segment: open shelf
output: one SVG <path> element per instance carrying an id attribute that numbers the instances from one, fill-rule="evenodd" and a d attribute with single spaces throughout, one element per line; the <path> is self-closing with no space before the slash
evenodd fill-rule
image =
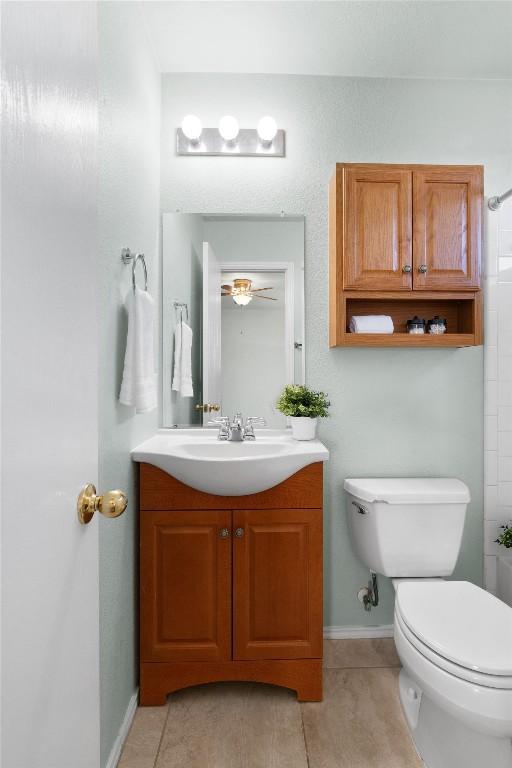
<path id="1" fill-rule="evenodd" d="M 364 334 L 346 333 L 345 338 L 344 345 L 355 347 L 365 346 L 380 347 L 462 347 L 474 345 L 474 336 L 471 334 L 451 334 L 433 335 L 429 334 L 421 335 L 404 333 L 382 334 Z"/>
<path id="2" fill-rule="evenodd" d="M 389 293 L 365 292 L 350 291 L 342 294 L 340 323 L 344 330 L 342 337 L 342 345 L 349 346 L 396 347 L 461 347 L 481 344 L 481 292 L 473 293 L 444 294 L 440 293 L 422 293 L 418 291 L 409 291 Z M 395 330 L 394 334 L 357 334 L 349 332 L 349 322 L 352 315 L 388 315 L 392 318 Z M 416 335 L 407 333 L 407 320 L 416 315 L 427 320 L 437 315 L 447 320 L 447 333 L 440 335 Z"/>

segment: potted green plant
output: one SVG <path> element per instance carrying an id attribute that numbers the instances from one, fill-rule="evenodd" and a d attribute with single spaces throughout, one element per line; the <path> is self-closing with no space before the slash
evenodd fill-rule
<path id="1" fill-rule="evenodd" d="M 503 532 L 501 533 L 495 541 L 500 545 L 501 545 L 508 549 L 512 549 L 512 523 L 500 526 Z"/>
<path id="2" fill-rule="evenodd" d="M 330 404 L 326 394 L 320 391 L 314 391 L 303 385 L 287 385 L 282 392 L 277 402 L 277 409 L 290 419 L 293 438 L 297 440 L 311 440 L 315 438 L 317 424 L 319 418 L 327 417 Z"/>

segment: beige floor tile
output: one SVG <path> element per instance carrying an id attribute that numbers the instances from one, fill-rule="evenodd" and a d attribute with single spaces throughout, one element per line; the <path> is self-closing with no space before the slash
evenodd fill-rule
<path id="1" fill-rule="evenodd" d="M 156 758 L 167 715 L 167 707 L 141 707 L 137 711 L 122 752 L 121 758 L 118 764 L 118 768 L 154 768 Z"/>
<path id="2" fill-rule="evenodd" d="M 358 639 L 324 640 L 324 668 L 351 668 L 374 667 L 400 667 L 400 662 L 396 652 L 393 638 L 381 638 L 377 639 Z"/>
<path id="3" fill-rule="evenodd" d="M 307 764 L 300 709 L 293 692 L 275 687 L 246 683 L 225 683 L 197 687 L 178 692 L 169 697 L 169 716 L 155 768 L 307 768 Z"/>
<path id="4" fill-rule="evenodd" d="M 321 704 L 306 703 L 301 705 L 310 768 L 420 768 L 421 764 L 412 745 L 401 711 L 398 695 L 398 669 L 372 669 L 324 670 L 324 700 Z"/>

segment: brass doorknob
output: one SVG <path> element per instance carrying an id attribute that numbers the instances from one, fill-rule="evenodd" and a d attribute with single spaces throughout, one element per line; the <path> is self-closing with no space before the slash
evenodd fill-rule
<path id="1" fill-rule="evenodd" d="M 195 404 L 195 411 L 201 411 L 205 413 L 217 412 L 220 411 L 221 406 L 219 404 L 211 403 L 204 404 Z"/>
<path id="2" fill-rule="evenodd" d="M 95 512 L 98 511 L 107 517 L 112 518 L 120 516 L 125 510 L 128 504 L 128 498 L 122 491 L 118 490 L 109 491 L 102 495 L 97 495 L 95 486 L 92 484 L 87 484 L 82 489 L 78 497 L 77 504 L 77 508 L 78 518 L 81 524 L 86 524 L 90 522 Z"/>

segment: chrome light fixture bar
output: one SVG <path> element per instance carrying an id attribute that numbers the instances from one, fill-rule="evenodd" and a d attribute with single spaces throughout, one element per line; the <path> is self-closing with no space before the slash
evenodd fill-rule
<path id="1" fill-rule="evenodd" d="M 224 116 L 219 123 L 219 128 L 202 128 L 199 118 L 188 114 L 176 132 L 176 153 L 180 155 L 252 157 L 285 157 L 285 131 L 277 128 L 274 119 L 267 116 L 260 121 L 257 129 L 239 129 L 236 119 L 231 116 Z"/>

